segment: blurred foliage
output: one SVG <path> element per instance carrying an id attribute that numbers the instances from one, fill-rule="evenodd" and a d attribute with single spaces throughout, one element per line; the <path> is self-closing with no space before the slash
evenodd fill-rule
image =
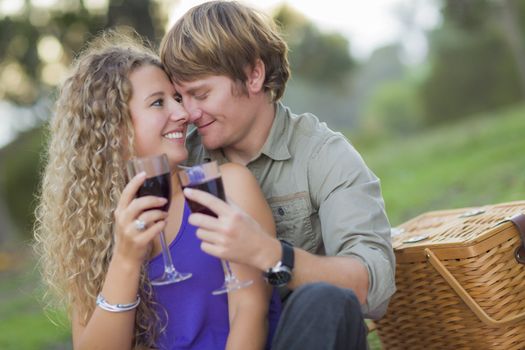
<path id="1" fill-rule="evenodd" d="M 60 1 L 54 6 L 44 8 L 36 6 L 37 2 L 25 1 L 24 7 L 18 12 L 10 15 L 0 14 L 0 98 L 24 105 L 32 105 L 39 97 L 47 95 L 50 89 L 57 85 L 75 55 L 93 35 L 105 28 L 126 25 L 133 27 L 141 34 L 153 42 L 163 34 L 163 26 L 166 14 L 158 10 L 158 3 L 147 0 L 110 0 L 106 9 L 91 9 L 85 6 L 90 1 L 78 0 Z"/>
<path id="2" fill-rule="evenodd" d="M 36 204 L 36 200 L 35 196 L 39 182 L 40 170 L 42 167 L 41 151 L 44 140 L 42 128 L 36 128 L 22 133 L 21 133 L 17 139 L 6 147 L 0 149 L 0 194 L 7 202 L 13 223 L 19 228 L 21 233 L 27 237 L 30 235 L 34 220 L 33 212 Z"/>
<path id="3" fill-rule="evenodd" d="M 418 95 L 418 82 L 414 78 L 408 77 L 404 79 L 387 82 L 381 85 L 370 99 L 362 127 L 367 136 L 377 138 L 386 136 L 390 134 L 401 135 L 405 135 L 413 133 L 421 128 L 424 123 L 422 116 L 422 107 Z"/>
<path id="4" fill-rule="evenodd" d="M 325 33 L 320 31 L 314 24 L 307 20 L 299 13 L 288 6 L 283 5 L 275 13 L 274 18 L 280 25 L 283 31 L 290 50 L 289 57 L 292 73 L 307 81 L 328 85 L 342 87 L 344 84 L 346 75 L 355 67 L 355 63 L 350 54 L 349 43 L 345 37 L 338 33 Z"/>
<path id="5" fill-rule="evenodd" d="M 431 67 L 428 78 L 423 82 L 420 92 L 427 123 L 434 124 L 465 117 L 517 102 L 525 98 L 525 74 L 520 73 L 525 67 L 521 68 L 525 59 L 524 43 L 525 29 L 523 25 L 525 17 L 525 2 L 509 0 L 494 1 L 488 0 L 444 0 L 442 9 L 443 24 L 430 35 Z"/>

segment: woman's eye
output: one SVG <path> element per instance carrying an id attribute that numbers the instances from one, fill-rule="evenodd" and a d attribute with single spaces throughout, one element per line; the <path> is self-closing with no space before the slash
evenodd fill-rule
<path id="1" fill-rule="evenodd" d="M 175 94 L 174 97 L 175 101 L 179 103 L 182 103 L 182 96 L 179 94 Z"/>
<path id="2" fill-rule="evenodd" d="M 151 105 L 152 106 L 158 107 L 162 107 L 163 105 L 163 99 L 158 99 L 154 101 Z"/>

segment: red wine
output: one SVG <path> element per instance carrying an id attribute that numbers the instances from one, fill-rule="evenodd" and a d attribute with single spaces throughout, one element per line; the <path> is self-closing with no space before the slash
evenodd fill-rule
<path id="1" fill-rule="evenodd" d="M 168 211 L 170 205 L 171 197 L 171 175 L 168 171 L 167 173 L 153 177 L 147 178 L 143 184 L 139 189 L 137 193 L 137 197 L 147 196 L 149 195 L 166 198 L 168 202 L 163 206 L 159 208 L 164 211 Z"/>
<path id="2" fill-rule="evenodd" d="M 194 184 L 190 184 L 184 187 L 198 189 L 209 193 L 217 197 L 222 200 L 225 200 L 225 196 L 224 189 L 221 176 L 211 179 L 207 181 Z M 217 217 L 217 215 L 208 208 L 196 202 L 187 199 L 190 208 L 193 213 L 201 213 L 212 216 Z"/>

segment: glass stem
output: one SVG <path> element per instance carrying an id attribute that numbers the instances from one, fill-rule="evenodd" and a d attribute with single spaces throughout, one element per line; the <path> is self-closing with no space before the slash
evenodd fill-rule
<path id="1" fill-rule="evenodd" d="M 224 271 L 226 281 L 228 281 L 228 282 L 235 279 L 235 276 L 234 276 L 229 263 L 228 261 L 221 259 L 222 266 Z"/>
<path id="2" fill-rule="evenodd" d="M 175 271 L 169 250 L 168 251 L 169 248 L 166 243 L 166 241 L 164 231 L 162 231 L 159 237 L 161 245 L 162 255 L 164 263 L 165 271 L 166 274 L 173 274 Z"/>

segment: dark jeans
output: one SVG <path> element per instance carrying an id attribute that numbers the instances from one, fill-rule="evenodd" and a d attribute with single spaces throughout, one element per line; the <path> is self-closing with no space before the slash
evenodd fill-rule
<path id="1" fill-rule="evenodd" d="M 324 283 L 313 283 L 301 287 L 295 290 L 287 299 L 277 327 L 272 346 L 272 350 L 309 350 L 328 350 L 332 349 L 359 350 L 367 349 L 367 328 L 364 322 L 359 302 L 352 290 L 337 287 Z"/>

